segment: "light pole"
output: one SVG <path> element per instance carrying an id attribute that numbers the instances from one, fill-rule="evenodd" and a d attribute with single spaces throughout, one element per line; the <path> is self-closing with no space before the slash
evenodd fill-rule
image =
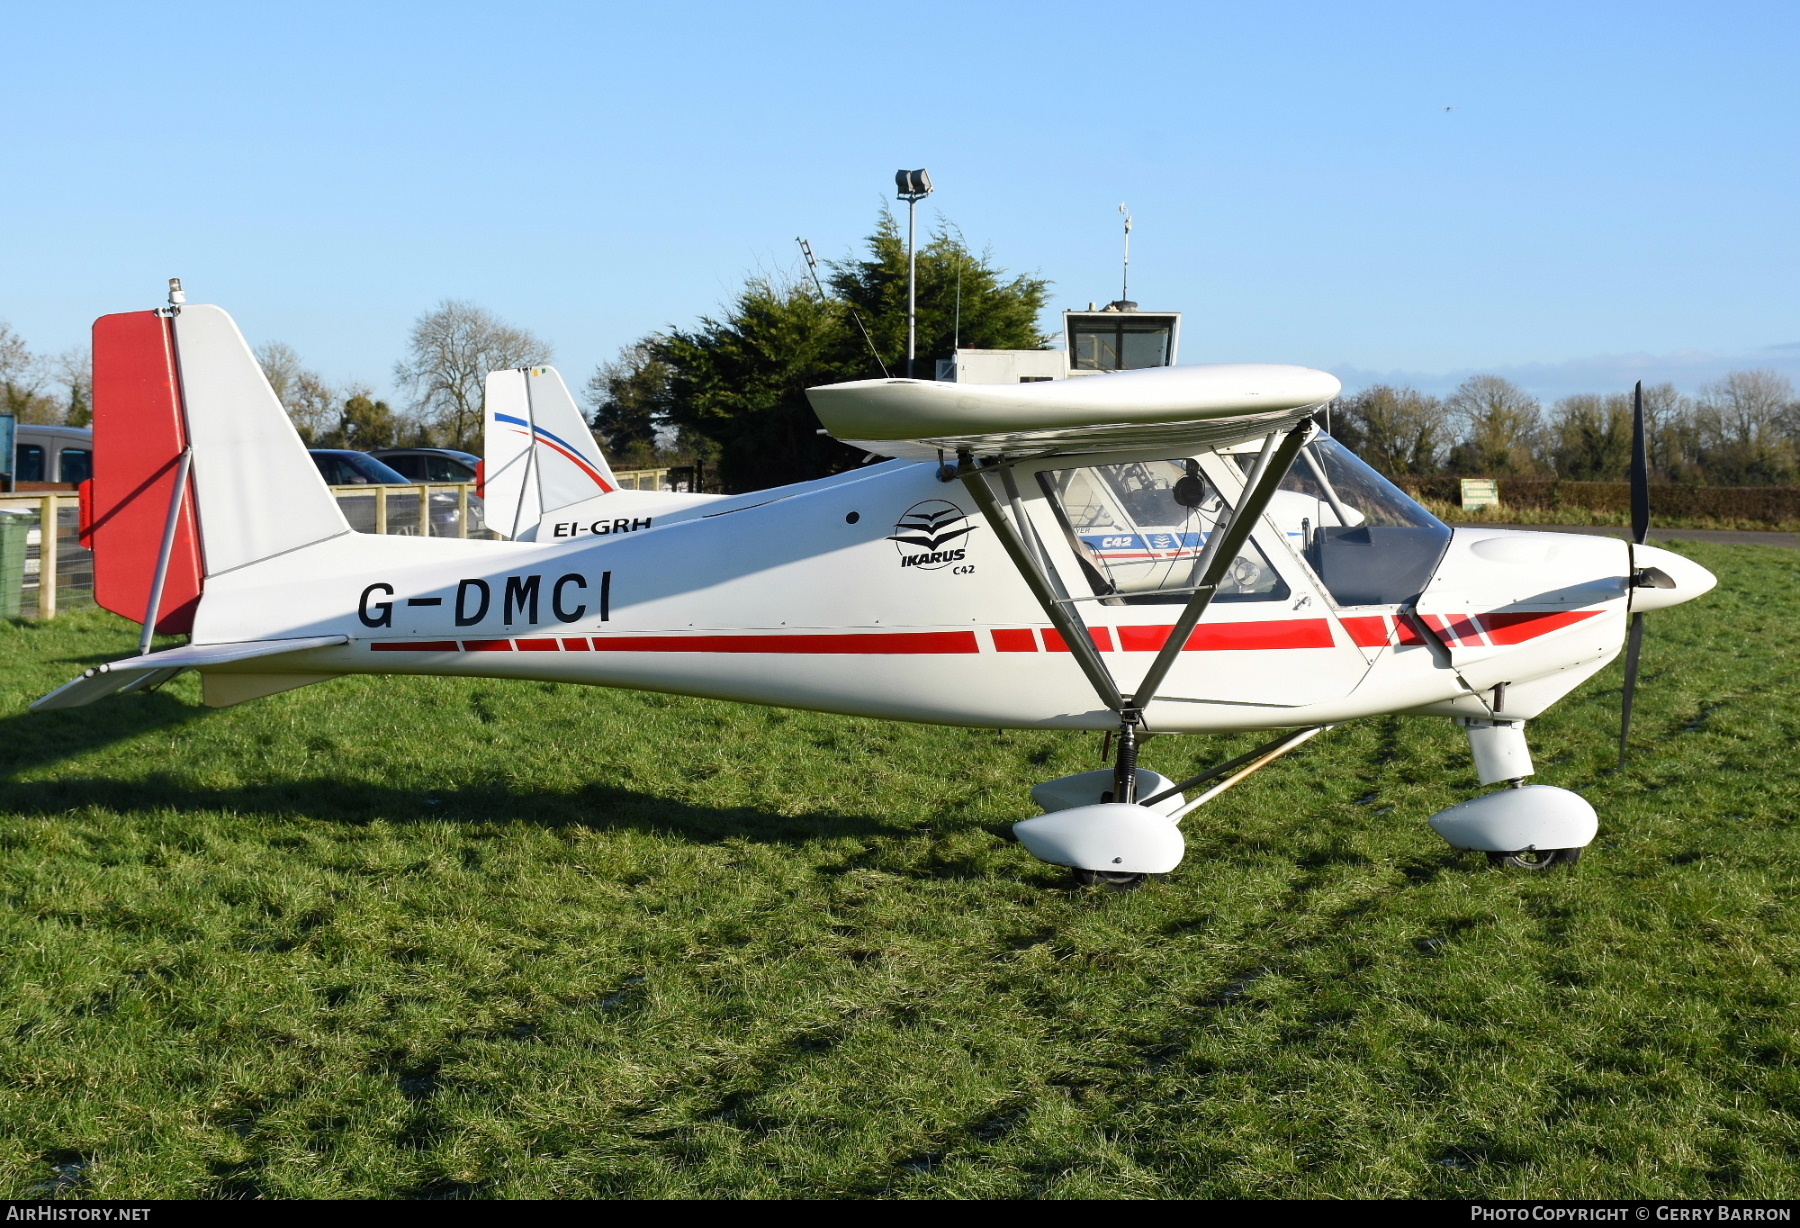
<path id="1" fill-rule="evenodd" d="M 908 250 L 908 335 L 906 376 L 913 379 L 916 349 L 916 203 L 932 193 L 933 187 L 928 172 L 922 168 L 915 170 L 901 170 L 896 172 L 895 179 L 899 198 L 909 203 Z"/>

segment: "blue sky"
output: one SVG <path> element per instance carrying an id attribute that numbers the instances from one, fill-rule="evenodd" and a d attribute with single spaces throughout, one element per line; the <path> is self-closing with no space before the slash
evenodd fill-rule
<path id="1" fill-rule="evenodd" d="M 1135 212 L 1133 296 L 1146 307 L 1184 309 L 1184 361 L 1285 360 L 1327 367 L 1354 385 L 1392 375 L 1439 387 L 1474 369 L 1508 371 L 1545 395 L 1626 382 L 1640 374 L 1693 386 L 1730 366 L 1769 365 L 1800 374 L 1800 5 L 1736 4 L 706 4 L 9 5 L 1 13 L 0 316 L 42 351 L 79 344 L 94 315 L 155 305 L 168 275 L 232 311 L 252 341 L 284 340 L 329 378 L 388 387 L 411 320 L 446 296 L 471 299 L 550 340 L 573 384 L 635 337 L 716 310 L 748 272 L 793 269 L 796 234 L 825 256 L 848 254 L 870 227 L 899 166 L 928 166 L 940 190 L 921 213 L 948 218 L 1004 265 L 1050 277 L 1057 309 L 1117 296 L 1119 201 Z"/>

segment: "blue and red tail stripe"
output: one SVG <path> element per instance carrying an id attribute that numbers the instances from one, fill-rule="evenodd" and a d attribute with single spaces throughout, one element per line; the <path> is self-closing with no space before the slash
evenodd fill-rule
<path id="1" fill-rule="evenodd" d="M 496 420 L 518 428 L 518 433 L 524 434 L 568 459 L 598 485 L 603 493 L 611 493 L 616 489 L 605 477 L 577 452 L 574 445 L 539 426 L 513 416 L 496 412 L 494 416 Z"/>

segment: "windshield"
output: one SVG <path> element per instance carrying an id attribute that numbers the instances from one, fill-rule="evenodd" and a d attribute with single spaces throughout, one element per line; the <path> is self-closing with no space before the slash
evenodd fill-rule
<path id="1" fill-rule="evenodd" d="M 1227 505 L 1193 460 L 1182 458 L 1044 471 L 1038 475 L 1095 594 L 1109 598 L 1107 604 L 1158 604 L 1186 602 L 1199 578 L 1195 565 Z M 1254 542 L 1246 541 L 1220 583 L 1215 601 L 1277 600 L 1287 597 L 1289 589 Z"/>
<path id="2" fill-rule="evenodd" d="M 1450 529 L 1400 489 L 1329 436 L 1321 434 L 1304 448 L 1270 504 L 1269 515 L 1315 570 L 1338 605 L 1403 605 L 1417 599 L 1450 541 Z M 1240 457 L 1240 462 L 1253 463 L 1254 457 Z"/>

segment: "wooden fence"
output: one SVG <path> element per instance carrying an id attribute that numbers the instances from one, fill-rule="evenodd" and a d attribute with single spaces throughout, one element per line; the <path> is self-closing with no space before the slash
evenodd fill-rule
<path id="1" fill-rule="evenodd" d="M 28 492 L 0 495 L 0 512 L 24 512 L 30 517 L 23 571 L 21 617 L 53 619 L 58 612 L 93 606 L 93 557 L 79 541 L 79 500 L 74 492 Z M 473 483 L 404 485 L 331 487 L 352 529 L 358 532 L 414 536 L 497 537 L 483 524 L 480 501 L 473 494 Z M 53 549 L 45 549 L 44 525 L 53 525 Z"/>

